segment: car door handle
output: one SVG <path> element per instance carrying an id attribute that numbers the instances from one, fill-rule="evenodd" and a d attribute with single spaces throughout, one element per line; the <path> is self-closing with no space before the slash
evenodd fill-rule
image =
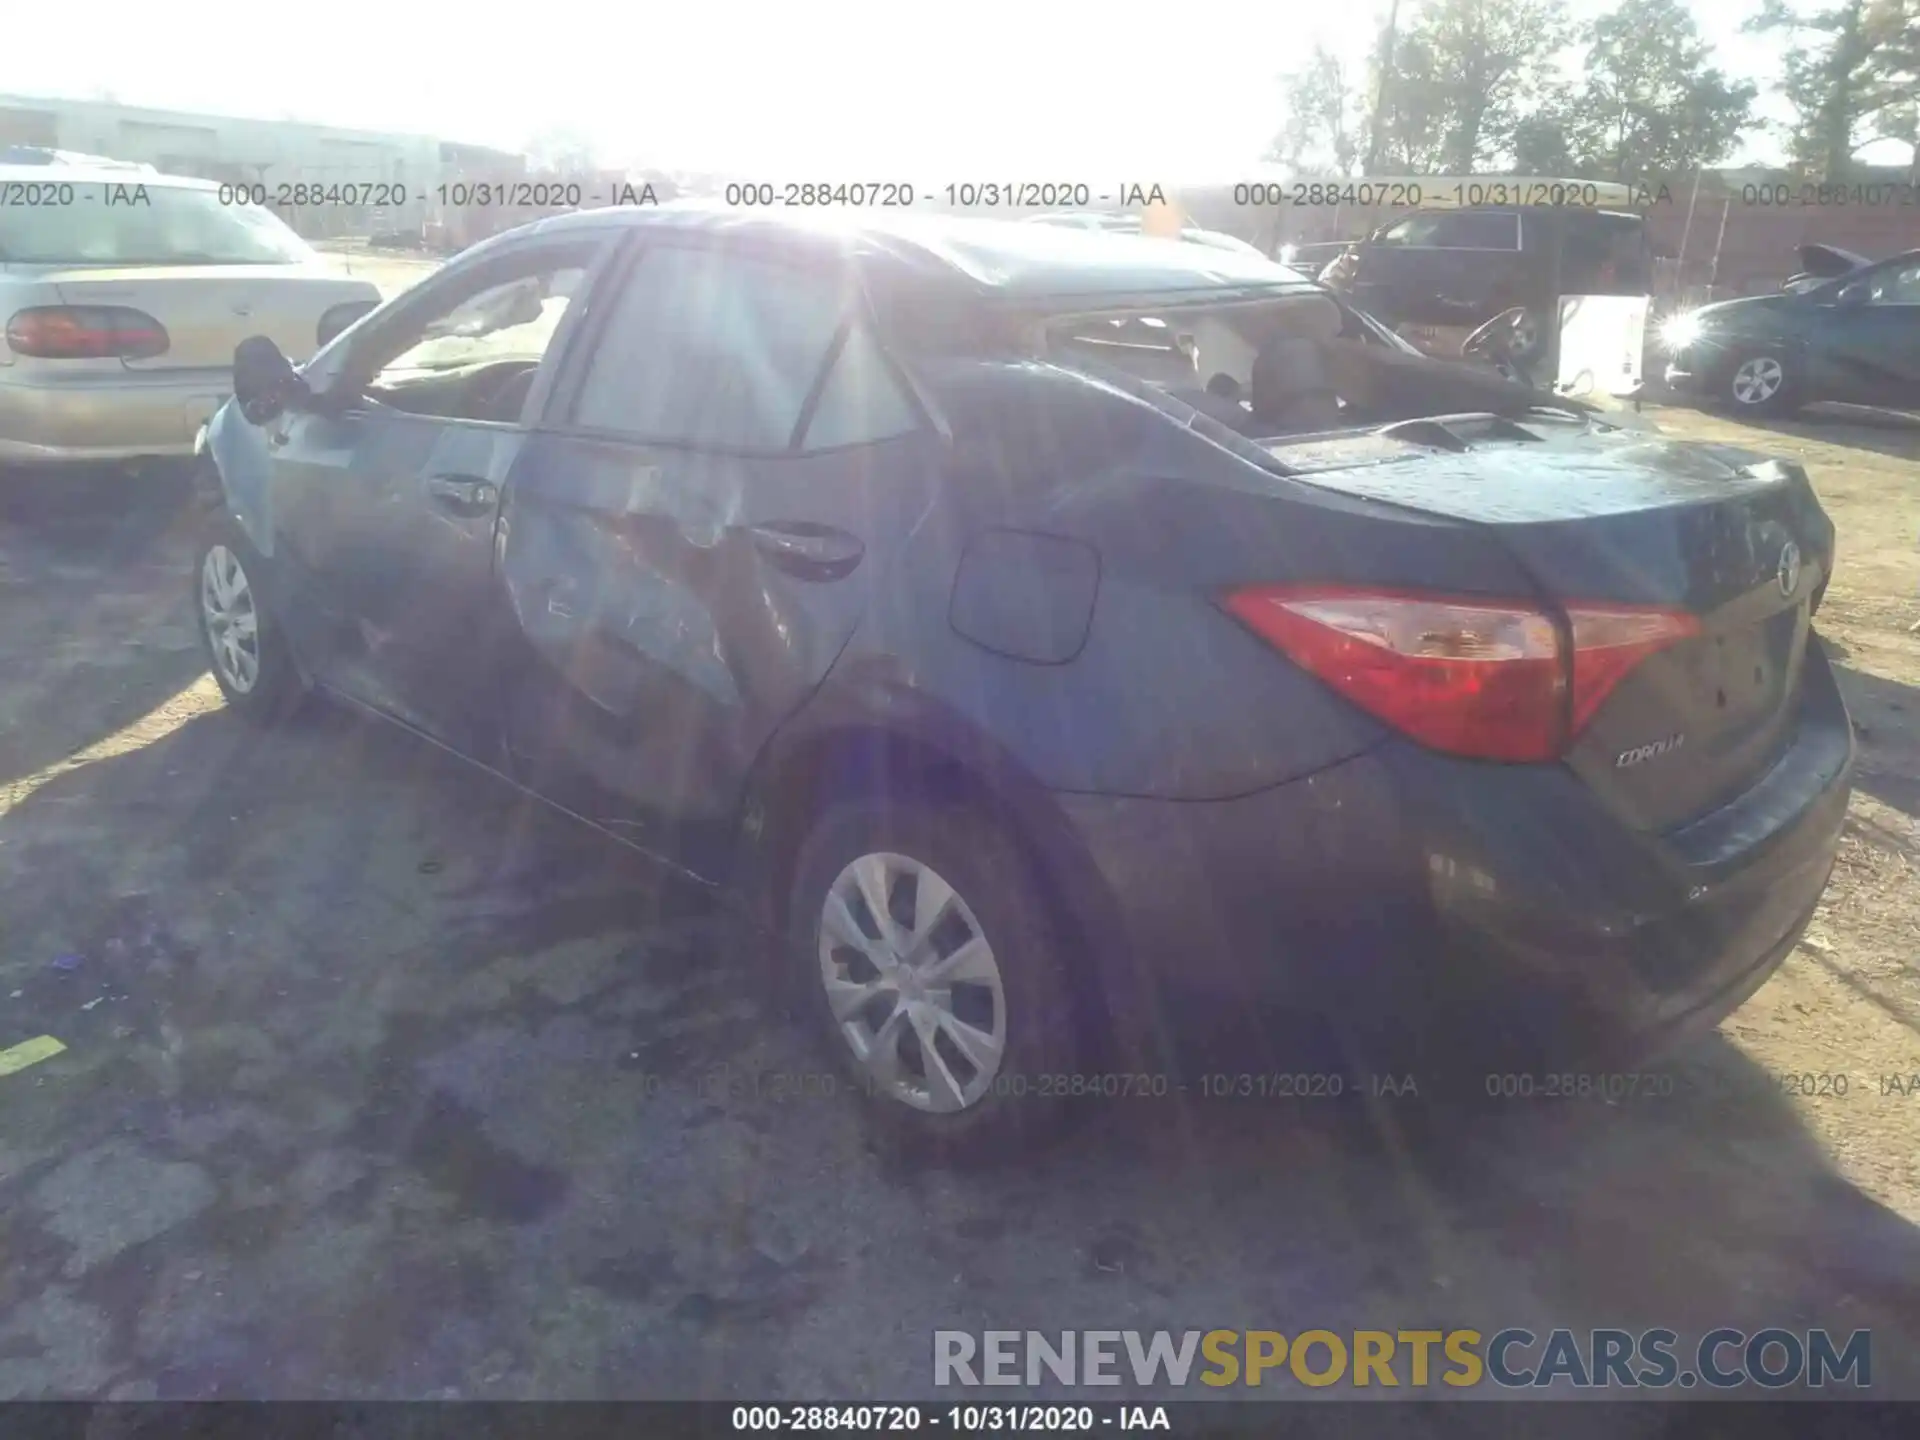
<path id="1" fill-rule="evenodd" d="M 487 481 L 475 477 L 460 475 L 437 475 L 428 478 L 425 483 L 426 493 L 445 509 L 457 514 L 471 516 L 485 513 L 493 508 L 498 495 L 497 488 Z"/>
<path id="2" fill-rule="evenodd" d="M 804 521 L 781 521 L 750 525 L 742 528 L 761 555 L 778 568 L 799 578 L 820 581 L 837 580 L 851 573 L 864 556 L 864 545 L 858 537 L 835 528 Z"/>

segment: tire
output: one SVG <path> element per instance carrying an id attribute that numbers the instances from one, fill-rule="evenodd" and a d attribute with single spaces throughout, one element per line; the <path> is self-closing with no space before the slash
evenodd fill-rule
<path id="1" fill-rule="evenodd" d="M 1784 415 L 1798 408 L 1797 381 L 1790 359 L 1769 350 L 1736 352 L 1733 362 L 1726 368 L 1719 388 L 1720 398 L 1735 414 Z"/>
<path id="2" fill-rule="evenodd" d="M 1070 1115 L 1072 1080 L 1082 1048 L 1063 947 L 1040 894 L 1030 853 L 1001 827 L 967 807 L 866 800 L 835 805 L 820 815 L 797 852 L 787 910 L 788 962 L 800 1013 L 865 1102 L 883 1146 L 915 1158 L 974 1164 L 1013 1158 L 1059 1135 Z M 892 879 L 887 927 L 897 936 L 921 927 L 925 944 L 917 969 L 971 950 L 967 981 L 922 992 L 916 1009 L 900 1001 L 901 979 L 882 976 L 868 951 L 895 959 L 863 898 L 881 874 Z M 856 984 L 870 991 L 864 1011 L 847 1011 Z M 945 918 L 929 928 L 919 904 L 942 905 Z M 844 1005 L 837 1018 L 827 986 L 832 974 Z M 875 1059 L 863 1063 L 853 1039 L 855 1029 Z M 976 1037 L 998 1035 L 998 1059 Z M 938 1071 L 920 1046 L 930 1034 Z M 845 905 L 837 921 L 828 921 L 830 901 Z M 935 884 L 925 889 L 918 872 L 931 872 Z M 860 945 L 845 942 L 856 926 Z M 985 961 L 971 946 L 984 941 Z"/>
<path id="3" fill-rule="evenodd" d="M 236 522 L 224 516 L 212 525 L 210 537 L 199 547 L 192 583 L 192 604 L 209 667 L 229 707 L 253 723 L 268 724 L 287 718 L 299 707 L 307 688 L 279 626 L 265 607 L 256 582 L 265 565 Z"/>

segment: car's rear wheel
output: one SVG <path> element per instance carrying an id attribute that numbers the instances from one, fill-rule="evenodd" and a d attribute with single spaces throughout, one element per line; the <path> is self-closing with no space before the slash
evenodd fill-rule
<path id="1" fill-rule="evenodd" d="M 790 949 L 814 1024 L 890 1143 L 936 1158 L 984 1161 L 1015 1155 L 1057 1132 L 1065 1118 L 1080 1048 L 1065 959 L 1027 850 L 987 817 L 963 806 L 859 800 L 826 810 L 799 849 L 788 906 Z"/>
<path id="2" fill-rule="evenodd" d="M 1725 394 L 1735 411 L 1758 414 L 1781 414 L 1795 408 L 1794 377 L 1786 360 L 1775 353 L 1754 352 L 1738 356 L 1728 371 Z"/>
<path id="3" fill-rule="evenodd" d="M 228 704 L 247 719 L 264 724 L 287 716 L 298 706 L 306 687 L 284 638 L 255 581 L 262 568 L 258 554 L 231 520 L 219 524 L 213 537 L 202 547 L 194 581 L 195 613 L 210 669 Z"/>

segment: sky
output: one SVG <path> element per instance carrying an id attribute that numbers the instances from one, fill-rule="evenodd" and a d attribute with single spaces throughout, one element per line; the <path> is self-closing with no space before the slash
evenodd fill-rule
<path id="1" fill-rule="evenodd" d="M 1282 121 L 1279 79 L 1321 39 L 1361 64 L 1387 3 L 1289 7 L 1271 0 L 1099 0 L 970 0 L 962 6 L 815 0 L 800 6 L 714 1 L 665 7 L 604 0 L 542 0 L 536 5 L 340 0 L 314 5 L 202 0 L 189 7 L 89 0 L 84 34 L 75 30 L 71 8 L 17 0 L 0 54 L 0 91 L 428 134 L 518 150 L 543 131 L 565 129 L 585 135 L 604 162 L 716 170 L 776 181 L 904 181 L 928 188 L 955 180 L 1139 181 L 1232 177 L 1257 158 Z M 1739 22 L 1757 0 L 1695 0 L 1694 10 L 1722 68 L 1753 78 L 1778 73 L 1778 43 L 1739 34 Z M 1778 157 L 1778 142 L 1758 136 L 1735 160 L 1759 164 Z M 1575 0 L 1583 14 L 1606 8 L 1603 0 Z"/>

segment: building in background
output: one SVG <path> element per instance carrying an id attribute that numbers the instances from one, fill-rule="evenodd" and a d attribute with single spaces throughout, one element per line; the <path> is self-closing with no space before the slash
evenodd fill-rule
<path id="1" fill-rule="evenodd" d="M 363 131 L 292 121 L 271 121 L 134 107 L 108 101 L 41 98 L 0 94 L 0 145 L 38 146 L 151 164 L 162 172 L 263 187 L 270 204 L 292 193 L 282 187 L 320 188 L 319 203 L 275 207 L 300 233 L 313 237 L 389 232 L 418 234 L 438 202 L 440 185 L 462 178 L 524 174 L 526 157 L 501 150 L 449 142 L 426 136 Z"/>

